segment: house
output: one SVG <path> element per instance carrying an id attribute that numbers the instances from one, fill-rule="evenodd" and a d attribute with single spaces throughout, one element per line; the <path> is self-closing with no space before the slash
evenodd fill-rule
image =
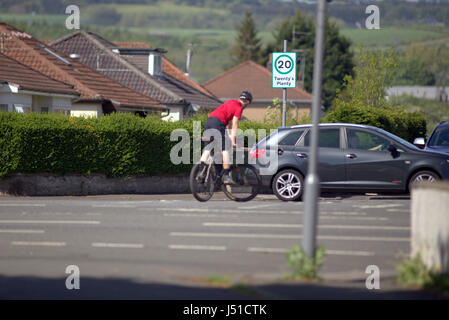
<path id="1" fill-rule="evenodd" d="M 130 89 L 111 79 L 57 50 L 49 47 L 44 43 L 6 23 L 0 23 L 0 30 L 2 45 L 0 49 L 0 53 L 21 63 L 47 77 L 71 86 L 80 94 L 73 100 L 69 109 L 68 104 L 62 113 L 66 114 L 96 117 L 116 111 L 134 113 L 139 112 L 151 112 L 158 113 L 165 112 L 166 108 L 157 101 Z"/>
<path id="2" fill-rule="evenodd" d="M 219 100 L 205 90 L 200 90 L 190 82 L 185 81 L 178 76 L 173 76 L 174 64 L 163 57 L 164 49 L 147 47 L 129 47 L 119 46 L 93 33 L 84 31 L 78 31 L 50 43 L 52 47 L 61 51 L 70 56 L 75 57 L 81 62 L 123 85 L 144 95 L 160 101 L 169 111 L 165 119 L 175 121 L 180 120 L 185 116 L 202 108 L 214 109 L 221 104 Z M 170 68 L 172 72 L 167 72 Z M 163 68 L 163 59 L 165 67 Z"/>
<path id="3" fill-rule="evenodd" d="M 203 86 L 209 91 L 218 97 L 222 101 L 239 98 L 238 97 L 242 90 L 247 90 L 251 92 L 253 96 L 253 102 L 243 111 L 243 117 L 249 120 L 264 122 L 267 107 L 271 105 L 274 98 L 279 98 L 281 101 L 283 97 L 283 89 L 272 88 L 272 73 L 264 67 L 252 61 L 248 60 L 219 75 L 214 78 L 203 83 Z M 312 95 L 298 87 L 287 90 L 287 100 L 291 107 L 291 114 L 294 119 L 299 120 L 304 116 L 310 114 L 312 99 Z"/>
<path id="4" fill-rule="evenodd" d="M 387 98 L 395 96 L 407 95 L 412 96 L 417 98 L 421 98 L 431 100 L 435 100 L 443 102 L 449 102 L 449 88 L 446 88 L 434 86 L 394 86 L 386 89 Z"/>
<path id="5" fill-rule="evenodd" d="M 80 95 L 73 87 L 60 81 L 54 80 L 0 53 L 0 111 L 11 111 L 23 113 L 36 112 L 42 113 L 53 112 L 63 113 L 72 108 L 72 100 L 78 99 Z"/>

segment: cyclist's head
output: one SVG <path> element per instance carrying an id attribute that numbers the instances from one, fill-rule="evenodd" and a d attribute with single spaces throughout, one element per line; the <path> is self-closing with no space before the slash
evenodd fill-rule
<path id="1" fill-rule="evenodd" d="M 242 92 L 239 97 L 240 100 L 244 102 L 244 106 L 248 105 L 252 102 L 253 98 L 251 93 L 248 91 L 242 91 Z"/>

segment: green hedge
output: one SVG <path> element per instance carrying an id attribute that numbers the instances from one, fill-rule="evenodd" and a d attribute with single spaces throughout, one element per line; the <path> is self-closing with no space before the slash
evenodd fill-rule
<path id="1" fill-rule="evenodd" d="M 323 123 L 337 123 L 335 122 L 362 124 L 369 125 L 381 128 L 411 142 L 417 137 L 426 137 L 426 122 L 425 115 L 421 112 L 406 112 L 402 107 L 383 107 L 381 108 L 367 107 L 341 106 L 329 112 L 322 120 Z"/>
<path id="2" fill-rule="evenodd" d="M 75 118 L 52 114 L 24 114 L 0 112 L 0 177 L 10 173 L 36 173 L 79 174 L 102 173 L 112 177 L 145 174 L 175 174 L 188 172 L 192 168 L 190 164 L 173 165 L 170 159 L 170 151 L 179 141 L 170 141 L 170 133 L 176 129 L 185 129 L 193 139 L 193 121 L 201 121 L 202 130 L 207 116 L 196 117 L 184 122 L 165 122 L 155 118 L 148 118 L 144 119 L 130 114 L 114 114 L 96 119 Z M 239 126 L 243 131 L 249 128 L 270 130 L 269 126 L 252 122 L 242 121 Z"/>

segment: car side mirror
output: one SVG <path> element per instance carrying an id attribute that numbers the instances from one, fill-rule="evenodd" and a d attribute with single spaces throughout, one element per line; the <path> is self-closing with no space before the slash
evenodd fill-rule
<path id="1" fill-rule="evenodd" d="M 391 144 L 390 144 L 387 149 L 390 153 L 396 153 L 397 151 L 397 147 Z"/>
<path id="2" fill-rule="evenodd" d="M 414 140 L 413 144 L 418 147 L 422 149 L 424 149 L 425 145 L 425 139 L 421 137 L 415 139 Z"/>

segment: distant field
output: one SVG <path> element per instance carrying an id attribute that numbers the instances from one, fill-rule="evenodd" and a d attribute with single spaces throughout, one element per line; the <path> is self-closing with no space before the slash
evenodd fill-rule
<path id="1" fill-rule="evenodd" d="M 35 21 L 38 22 L 44 22 L 44 21 L 50 24 L 53 23 L 64 23 L 68 15 L 64 15 L 44 14 L 34 14 L 36 15 L 28 14 L 8 14 L 0 13 L 0 21 L 10 20 L 14 20 L 20 22 L 25 22 L 30 23 Z"/>
<path id="2" fill-rule="evenodd" d="M 412 42 L 417 42 L 433 40 L 443 37 L 449 37 L 449 29 L 424 30 L 413 27 L 405 28 L 392 27 L 390 28 L 384 28 L 379 30 L 357 29 L 352 29 L 346 28 L 340 30 L 341 34 L 345 35 L 355 43 L 353 44 L 361 44 L 365 47 L 381 47 L 410 44 Z"/>

